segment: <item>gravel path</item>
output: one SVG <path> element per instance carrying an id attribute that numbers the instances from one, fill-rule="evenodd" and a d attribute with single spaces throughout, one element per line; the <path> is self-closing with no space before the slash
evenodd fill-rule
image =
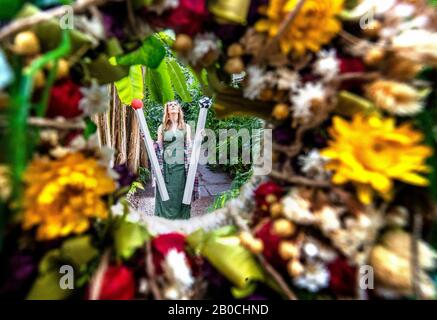
<path id="1" fill-rule="evenodd" d="M 199 199 L 192 203 L 191 214 L 192 217 L 200 216 L 206 213 L 208 208 L 213 202 L 215 197 L 222 192 L 229 190 L 232 182 L 232 180 L 227 173 L 217 171 L 213 171 L 205 165 L 199 165 Z M 155 190 L 150 182 L 143 190 L 139 190 L 128 199 L 133 207 L 146 215 L 153 216 L 154 214 L 155 199 L 154 194 Z"/>

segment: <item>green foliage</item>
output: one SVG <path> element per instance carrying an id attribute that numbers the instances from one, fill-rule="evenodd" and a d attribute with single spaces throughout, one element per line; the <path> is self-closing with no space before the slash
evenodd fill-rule
<path id="1" fill-rule="evenodd" d="M 149 96 L 152 101 L 163 104 L 174 99 L 175 97 L 171 78 L 168 69 L 168 65 L 164 59 L 156 69 L 146 68 L 146 84 Z"/>
<path id="2" fill-rule="evenodd" d="M 193 100 L 192 99 L 188 90 L 187 84 L 186 81 L 185 76 L 180 66 L 176 60 L 174 59 L 167 59 L 166 62 L 167 60 L 168 71 L 171 78 L 172 79 L 173 87 L 178 96 L 182 99 L 183 102 L 190 102 Z"/>
<path id="3" fill-rule="evenodd" d="M 86 140 L 88 140 L 91 136 L 92 135 L 97 131 L 97 125 L 90 119 L 92 118 L 87 117 L 85 120 L 85 128 L 83 134 Z"/>
<path id="4" fill-rule="evenodd" d="M 150 36 L 145 39 L 141 47 L 127 54 L 122 56 L 116 57 L 117 64 L 130 66 L 135 65 L 143 65 L 149 67 L 147 68 L 155 69 L 159 67 L 166 54 L 166 50 L 161 40 L 158 39 L 154 36 Z"/>
<path id="5" fill-rule="evenodd" d="M 223 192 L 217 196 L 214 200 L 213 204 L 208 208 L 208 213 L 213 211 L 224 207 L 228 200 L 238 197 L 240 193 L 240 188 L 246 183 L 253 173 L 252 169 L 248 171 L 238 171 L 232 183 L 230 190 Z"/>
<path id="6" fill-rule="evenodd" d="M 115 230 L 114 232 L 115 250 L 118 257 L 125 259 L 129 259 L 134 253 L 137 249 L 143 246 L 146 240 L 150 239 L 150 236 L 144 226 L 140 224 L 136 223 L 132 223 L 127 221 L 123 219 Z"/>
<path id="7" fill-rule="evenodd" d="M 145 184 L 149 182 L 151 178 L 151 173 L 149 169 L 147 168 L 141 167 L 139 168 L 138 181 L 141 182 L 143 184 Z"/>
<path id="8" fill-rule="evenodd" d="M 23 0 L 2 0 L 1 5 L 2 9 L 0 11 L 0 20 L 6 20 L 12 18 L 18 11 L 21 7 L 23 3 Z"/>
<path id="9" fill-rule="evenodd" d="M 123 78 L 115 83 L 119 97 L 122 103 L 126 105 L 130 105 L 133 99 L 143 99 L 144 96 L 143 91 L 143 82 L 142 69 L 140 65 L 134 65 L 130 67 L 128 76 Z"/>

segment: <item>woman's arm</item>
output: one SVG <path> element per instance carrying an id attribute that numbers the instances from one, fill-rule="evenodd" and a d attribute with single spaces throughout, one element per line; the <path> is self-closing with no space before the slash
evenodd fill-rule
<path id="1" fill-rule="evenodd" d="M 186 125 L 186 140 L 187 144 L 191 149 L 192 144 L 191 129 L 191 128 L 187 123 Z"/>
<path id="2" fill-rule="evenodd" d="M 163 141 L 162 126 L 161 124 L 158 128 L 157 139 L 157 143 L 158 143 L 160 148 L 162 149 L 163 145 Z"/>

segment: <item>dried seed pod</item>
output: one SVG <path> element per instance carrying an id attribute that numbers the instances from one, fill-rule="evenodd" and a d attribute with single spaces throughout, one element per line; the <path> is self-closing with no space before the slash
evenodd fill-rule
<path id="1" fill-rule="evenodd" d="M 271 204 L 277 202 L 278 200 L 276 196 L 277 195 L 272 194 L 268 194 L 265 199 L 268 204 Z"/>
<path id="2" fill-rule="evenodd" d="M 233 44 L 229 46 L 227 52 L 228 56 L 232 58 L 233 57 L 238 57 L 244 54 L 244 50 L 241 44 L 237 43 L 233 43 Z"/>
<path id="3" fill-rule="evenodd" d="M 273 203 L 270 208 L 270 213 L 273 218 L 276 218 L 281 216 L 282 215 L 283 205 L 281 203 L 277 202 L 275 203 Z"/>
<path id="4" fill-rule="evenodd" d="M 381 22 L 375 19 L 371 21 L 370 22 L 367 26 L 363 31 L 366 36 L 372 38 L 377 37 L 380 31 L 382 26 Z"/>
<path id="5" fill-rule="evenodd" d="M 294 258 L 296 258 L 299 254 L 299 250 L 298 246 L 294 243 L 290 241 L 281 241 L 279 245 L 278 252 L 282 259 L 287 260 Z"/>
<path id="6" fill-rule="evenodd" d="M 366 64 L 370 66 L 373 66 L 379 63 L 383 60 L 385 56 L 385 52 L 384 49 L 378 47 L 374 47 L 369 50 L 366 53 L 363 59 Z"/>
<path id="7" fill-rule="evenodd" d="M 300 262 L 299 260 L 295 259 L 291 260 L 287 263 L 287 270 L 290 276 L 294 277 L 298 277 L 299 276 L 303 273 L 304 269 L 304 267 Z"/>
<path id="8" fill-rule="evenodd" d="M 238 74 L 244 71 L 245 66 L 241 58 L 237 57 L 233 58 L 232 58 L 227 61 L 224 67 L 224 70 L 229 74 Z"/>
<path id="9" fill-rule="evenodd" d="M 251 233 L 244 231 L 245 232 L 241 232 L 239 236 L 241 244 L 250 251 L 256 254 L 263 252 L 264 246 L 263 242 L 259 239 L 255 238 Z"/>
<path id="10" fill-rule="evenodd" d="M 286 219 L 278 219 L 274 221 L 272 228 L 272 232 L 277 235 L 284 238 L 287 237 L 291 236 L 295 233 L 296 229 L 296 226 L 290 221 Z"/>
<path id="11" fill-rule="evenodd" d="M 272 113 L 273 117 L 278 120 L 283 120 L 287 119 L 290 113 L 289 107 L 287 104 L 283 103 L 279 103 L 275 105 L 275 106 Z"/>
<path id="12" fill-rule="evenodd" d="M 193 47 L 193 42 L 192 38 L 188 35 L 184 34 L 178 34 L 176 37 L 176 39 L 172 46 L 175 51 L 182 53 L 186 53 L 192 49 Z"/>
<path id="13" fill-rule="evenodd" d="M 39 40 L 34 32 L 30 31 L 24 31 L 17 34 L 14 39 L 14 45 L 13 43 L 14 52 L 20 55 L 34 55 L 39 53 L 41 49 Z"/>
<path id="14" fill-rule="evenodd" d="M 44 87 L 46 82 L 46 79 L 43 71 L 41 70 L 40 70 L 35 73 L 33 81 L 34 85 L 34 87 L 38 89 Z"/>

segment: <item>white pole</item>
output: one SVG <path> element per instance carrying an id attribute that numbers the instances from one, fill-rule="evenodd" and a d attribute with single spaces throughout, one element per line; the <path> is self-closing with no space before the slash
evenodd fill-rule
<path id="1" fill-rule="evenodd" d="M 134 99 L 131 105 L 135 112 L 142 134 L 145 145 L 151 164 L 152 172 L 156 179 L 158 190 L 161 196 L 162 201 L 166 201 L 169 200 L 169 196 L 159 164 L 155 151 L 148 127 L 144 116 L 143 109 L 143 105 L 142 101 L 138 99 Z"/>
<path id="2" fill-rule="evenodd" d="M 200 155 L 202 139 L 202 132 L 205 126 L 208 110 L 212 103 L 211 99 L 204 97 L 199 102 L 200 108 L 196 130 L 190 161 L 188 174 L 187 175 L 183 198 L 183 203 L 188 205 L 191 204 L 193 190 L 194 188 L 194 183 L 198 165 Z"/>

